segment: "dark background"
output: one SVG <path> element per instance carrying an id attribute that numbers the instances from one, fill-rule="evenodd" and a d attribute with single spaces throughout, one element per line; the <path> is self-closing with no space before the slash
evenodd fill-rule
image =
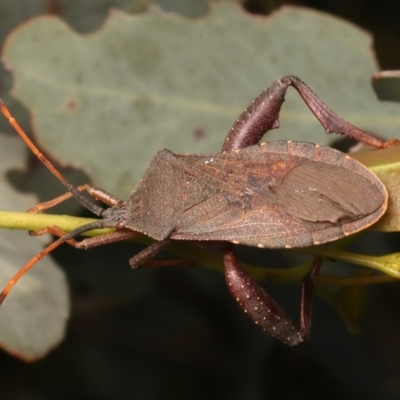
<path id="1" fill-rule="evenodd" d="M 52 253 L 65 270 L 71 285 L 72 312 L 66 340 L 42 361 L 26 364 L 4 353 L 0 353 L 0 399 L 159 399 L 355 399 L 400 399 L 400 289 L 397 283 L 368 288 L 368 300 L 360 324 L 362 335 L 351 335 L 336 310 L 321 300 L 316 299 L 311 340 L 295 348 L 289 348 L 264 334 L 241 313 L 228 294 L 222 274 L 198 267 L 192 268 L 141 269 L 133 273 L 127 266 L 127 260 L 136 251 L 131 243 L 80 252 L 65 246 Z M 373 34 L 374 46 L 381 69 L 400 69 L 400 2 L 385 0 L 296 1 L 292 2 L 249 0 L 245 5 L 250 12 L 267 14 L 284 4 L 302 5 L 331 13 L 354 23 Z M 377 251 L 398 252 L 399 235 L 367 233 L 352 249 L 360 252 L 374 244 Z M 294 263 L 284 253 L 240 248 L 240 258 L 260 266 L 266 259 L 269 264 L 285 266 Z M 266 287 L 297 321 L 300 288 L 269 284 Z M 125 299 L 117 294 L 128 286 L 138 294 L 135 301 Z M 55 1 L 49 1 L 46 11 L 62 15 L 62 7 Z M 9 88 L 4 84 L 0 89 L 1 95 Z"/>

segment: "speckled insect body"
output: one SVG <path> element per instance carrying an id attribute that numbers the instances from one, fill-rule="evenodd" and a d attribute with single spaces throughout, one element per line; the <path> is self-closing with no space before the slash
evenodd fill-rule
<path id="1" fill-rule="evenodd" d="M 40 259 L 61 244 L 67 242 L 77 248 L 84 249 L 129 239 L 144 234 L 157 241 L 131 258 L 128 263 L 134 268 L 140 266 L 177 240 L 207 244 L 222 251 L 228 288 L 239 307 L 257 324 L 270 334 L 288 345 L 296 345 L 308 337 L 311 323 L 312 295 L 322 260 L 316 257 L 303 281 L 300 310 L 300 328 L 296 327 L 281 308 L 240 266 L 235 255 L 234 244 L 240 244 L 263 248 L 288 248 L 309 246 L 329 242 L 362 230 L 376 222 L 386 210 L 388 198 L 386 189 L 376 176 L 361 164 L 344 154 L 331 148 L 303 142 L 281 141 L 257 144 L 267 131 L 279 127 L 279 113 L 288 86 L 294 87 L 327 131 L 342 134 L 378 148 L 398 144 L 395 140 L 384 142 L 366 133 L 343 120 L 331 110 L 299 79 L 293 76 L 287 76 L 277 81 L 261 93 L 236 121 L 224 141 L 221 153 L 207 154 L 179 154 L 163 149 L 156 154 L 143 178 L 125 202 L 101 189 L 86 185 L 76 187 L 66 180 L 29 140 L 1 101 L 0 109 L 34 153 L 67 188 L 67 193 L 53 200 L 39 204 L 29 211 L 37 212 L 47 209 L 73 196 L 100 219 L 67 233 L 56 227 L 46 227 L 35 234 L 52 233 L 60 238 L 30 260 L 10 282 L 0 295 L 0 304 L 18 279 Z M 117 228 L 114 232 L 78 241 L 76 237 L 90 229 Z M 84 190 L 107 206 L 103 207 L 82 195 Z"/>

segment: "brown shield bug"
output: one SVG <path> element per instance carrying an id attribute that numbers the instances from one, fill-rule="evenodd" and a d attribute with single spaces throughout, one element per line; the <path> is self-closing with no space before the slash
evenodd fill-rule
<path id="1" fill-rule="evenodd" d="M 331 110 L 297 77 L 287 76 L 277 81 L 261 93 L 236 121 L 224 142 L 221 153 L 209 154 L 175 154 L 165 148 L 156 154 L 143 178 L 125 201 L 88 184 L 76 187 L 66 180 L 29 140 L 1 101 L 0 109 L 31 150 L 66 187 L 69 191 L 58 198 L 37 205 L 29 212 L 38 212 L 49 208 L 73 196 L 88 209 L 102 219 L 77 228 L 67 233 L 56 227 L 48 227 L 34 234 L 52 233 L 60 238 L 30 260 L 9 283 L 0 295 L 0 304 L 18 279 L 40 259 L 65 241 L 80 250 L 133 238 L 144 233 L 157 241 L 131 258 L 129 262 L 133 269 L 146 262 L 175 240 L 205 243 L 222 251 L 227 285 L 233 297 L 242 310 L 266 331 L 286 344 L 293 346 L 303 341 L 310 332 L 312 294 L 322 260 L 316 257 L 303 281 L 300 312 L 300 329 L 296 328 L 282 309 L 238 264 L 232 244 L 271 248 L 288 248 L 309 246 L 333 241 L 366 228 L 378 220 L 386 211 L 388 196 L 385 187 L 371 171 L 348 156 L 331 148 L 303 142 L 281 141 L 257 144 L 268 130 L 279 128 L 279 113 L 287 88 L 293 85 L 327 132 L 335 132 L 379 148 L 399 143 L 394 140 L 384 142 L 366 133 L 343 120 Z M 77 242 L 74 238 L 85 232 L 100 228 L 116 228 L 115 232 Z M 102 207 L 83 195 L 84 190 L 108 207 Z"/>

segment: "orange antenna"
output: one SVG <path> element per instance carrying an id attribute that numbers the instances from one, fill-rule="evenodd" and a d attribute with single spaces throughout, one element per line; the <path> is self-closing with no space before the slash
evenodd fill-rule
<path id="1" fill-rule="evenodd" d="M 67 233 L 56 227 L 48 227 L 41 231 L 35 232 L 40 235 L 44 233 L 52 233 L 59 236 L 59 239 L 52 243 L 39 253 L 32 258 L 27 264 L 25 264 L 9 282 L 0 294 L 0 306 L 12 288 L 23 275 L 41 259 L 63 243 L 67 242 L 71 244 L 72 246 L 77 247 L 77 242 L 73 238 L 85 232 L 95 229 L 99 229 L 104 227 L 104 223 L 103 220 L 98 220 L 78 227 Z M 136 232 L 129 231 L 129 236 L 134 236 Z M 96 238 L 92 238 L 92 241 L 102 243 Z M 125 231 L 121 236 L 125 234 L 124 239 L 127 234 Z"/>
<path id="2" fill-rule="evenodd" d="M 35 155 L 48 169 L 69 191 L 65 194 L 53 200 L 38 206 L 31 210 L 40 211 L 68 198 L 70 193 L 83 205 L 95 214 L 101 216 L 104 209 L 88 199 L 79 192 L 87 189 L 92 190 L 88 185 L 83 185 L 79 187 L 75 187 L 72 183 L 65 179 L 61 174 L 45 156 L 39 150 L 29 138 L 0 98 L 0 110 L 19 135 Z M 61 237 L 32 258 L 28 263 L 23 266 L 13 278 L 9 281 L 7 285 L 0 294 L 0 304 L 2 303 L 12 288 L 25 273 L 41 259 L 64 242 L 75 242 L 73 238 L 82 233 L 90 230 L 104 227 L 103 219 L 81 226 L 68 233 L 61 231 L 63 230 L 56 229 Z M 49 233 L 53 233 L 55 228 L 47 227 L 43 231 L 38 231 L 37 234 Z"/>
<path id="3" fill-rule="evenodd" d="M 96 215 L 100 216 L 104 209 L 100 207 L 79 192 L 79 190 L 70 182 L 62 176 L 62 175 L 54 166 L 35 145 L 20 126 L 16 119 L 12 116 L 10 112 L 2 100 L 0 98 L 0 110 L 7 119 L 10 124 L 11 125 L 34 154 L 45 166 L 73 195 L 83 206 L 91 211 Z"/>
<path id="4" fill-rule="evenodd" d="M 6 297 L 13 287 L 24 274 L 40 260 L 45 256 L 64 242 L 63 238 L 59 238 L 59 239 L 52 243 L 42 251 L 34 256 L 28 263 L 23 266 L 13 278 L 9 281 L 7 285 L 0 294 L 0 306 Z"/>

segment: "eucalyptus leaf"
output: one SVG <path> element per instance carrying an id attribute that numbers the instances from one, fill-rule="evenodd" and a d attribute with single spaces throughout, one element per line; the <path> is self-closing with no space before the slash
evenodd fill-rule
<path id="1" fill-rule="evenodd" d="M 351 154 L 353 158 L 354 158 L 361 162 L 368 167 L 375 173 L 385 186 L 389 194 L 388 209 L 384 215 L 372 228 L 373 230 L 389 232 L 396 232 L 400 231 L 400 182 L 399 178 L 400 174 L 400 150 L 398 146 L 394 146 L 386 149 L 364 151 Z"/>
<path id="2" fill-rule="evenodd" d="M 40 143 L 51 154 L 62 162 L 86 168 L 95 184 L 124 199 L 143 174 L 156 151 L 163 147 L 179 152 L 203 152 L 218 151 L 226 134 L 239 114 L 264 87 L 283 75 L 296 74 L 306 81 L 328 105 L 343 117 L 358 126 L 393 137 L 400 132 L 400 120 L 397 107 L 377 102 L 368 83 L 376 67 L 370 48 L 372 38 L 348 23 L 320 13 L 298 8 L 286 8 L 269 17 L 253 18 L 233 4 L 217 4 L 204 19 L 192 20 L 154 10 L 133 16 L 117 11 L 112 12 L 101 30 L 88 36 L 76 34 L 57 17 L 41 17 L 27 23 L 8 38 L 3 57 L 19 82 L 13 94 L 32 111 L 34 127 Z M 271 139 L 294 139 L 328 144 L 334 136 L 327 135 L 294 91 L 289 91 L 281 116 L 281 129 L 269 135 Z"/>

